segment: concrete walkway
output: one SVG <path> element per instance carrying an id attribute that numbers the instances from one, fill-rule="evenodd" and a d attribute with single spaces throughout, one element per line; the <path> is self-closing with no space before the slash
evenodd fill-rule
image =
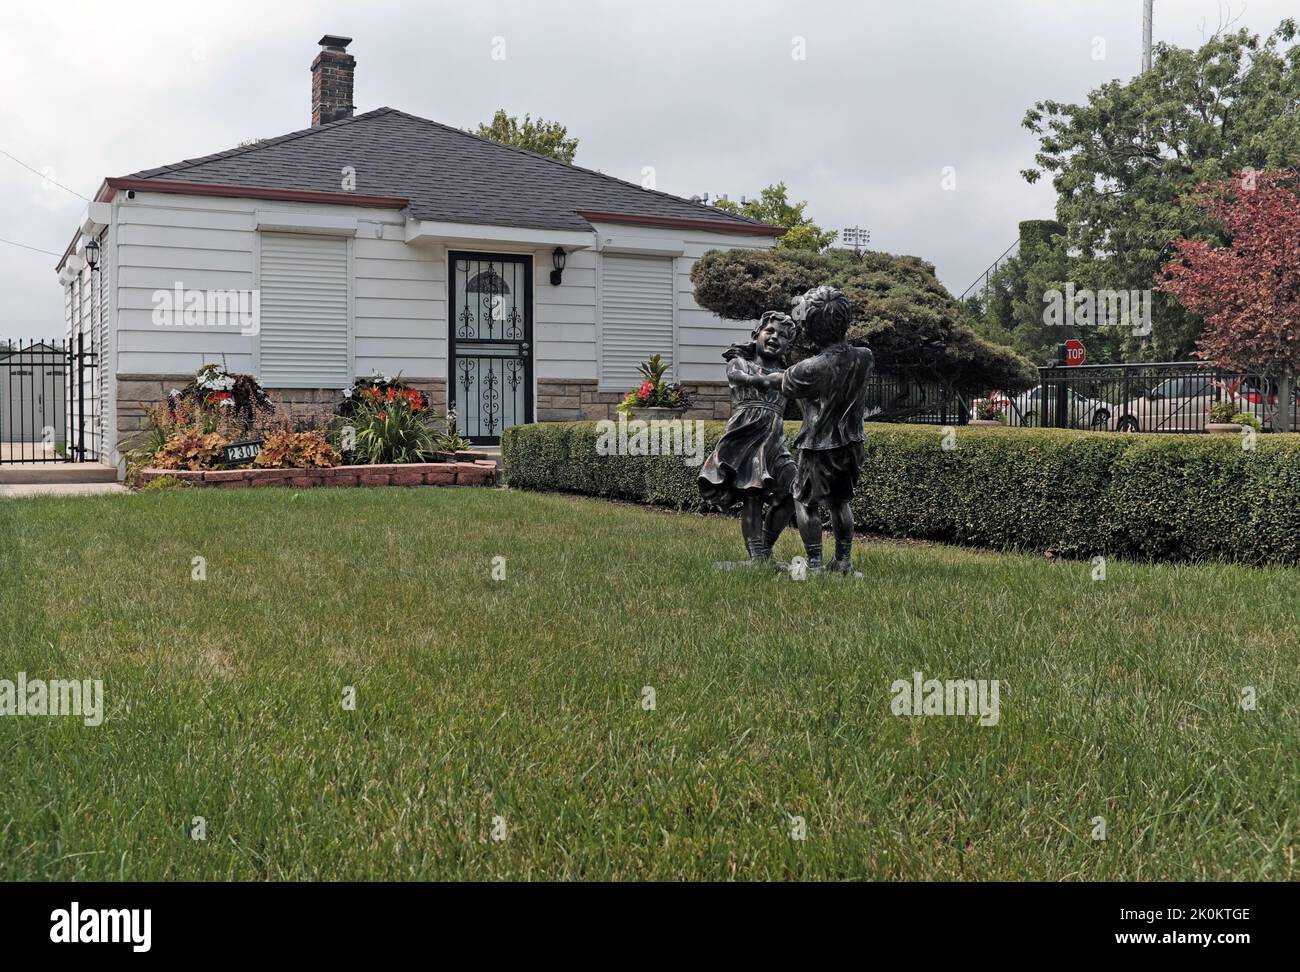
<path id="1" fill-rule="evenodd" d="M 20 463 L 0 465 L 0 498 L 40 495 L 95 495 L 109 493 L 125 493 L 130 491 L 117 482 L 117 468 L 99 463 L 71 463 L 59 461 L 36 463 Z"/>
<path id="2" fill-rule="evenodd" d="M 119 483 L 31 483 L 29 484 L 0 484 L 0 499 L 45 495 L 74 496 L 112 494 L 129 494 L 131 490 Z"/>
<path id="3" fill-rule="evenodd" d="M 114 483 L 118 480 L 117 468 L 104 464 L 91 462 L 73 463 L 55 461 L 51 462 L 0 465 L 0 485 Z"/>

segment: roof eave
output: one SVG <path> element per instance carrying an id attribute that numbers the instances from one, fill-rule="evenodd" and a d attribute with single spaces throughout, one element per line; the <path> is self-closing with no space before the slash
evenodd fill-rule
<path id="1" fill-rule="evenodd" d="M 101 193 L 128 190 L 193 195 L 292 201 L 356 206 L 370 208 L 403 209 L 409 205 L 409 198 L 394 196 L 370 195 L 341 191 L 337 192 L 312 190 L 286 189 L 227 184 L 189 182 L 178 180 L 121 177 L 107 179 Z"/>
<path id="2" fill-rule="evenodd" d="M 581 209 L 576 213 L 591 222 L 604 222 L 711 231 L 741 235 L 780 237 L 787 232 L 787 227 L 751 222 L 740 222 L 688 217 L 675 217 L 611 212 Z"/>
<path id="3" fill-rule="evenodd" d="M 144 191 L 176 194 L 344 205 L 380 209 L 406 209 L 409 205 L 409 199 L 403 197 L 309 190 L 285 189 L 227 184 L 203 183 L 132 177 L 111 177 L 104 180 L 93 198 L 97 202 L 111 202 L 118 191 Z M 73 237 L 55 268 L 58 272 L 75 249 L 80 234 L 79 230 Z"/>

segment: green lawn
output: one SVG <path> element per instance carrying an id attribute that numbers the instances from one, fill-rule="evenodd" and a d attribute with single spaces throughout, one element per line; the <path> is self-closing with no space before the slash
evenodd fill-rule
<path id="1" fill-rule="evenodd" d="M 0 879 L 457 878 L 1292 879 L 1300 813 L 1300 570 L 1110 564 L 1106 581 L 1093 582 L 1089 563 L 870 541 L 856 551 L 864 581 L 820 577 L 804 582 L 710 567 L 741 550 L 736 523 L 567 497 L 481 489 L 212 491 L 0 501 L 0 678 L 103 678 L 107 717 L 97 729 L 72 718 L 0 717 Z M 1000 679 L 1001 722 L 985 729 L 969 718 L 892 716 L 890 684 L 918 669 L 928 677 Z M 207 558 L 207 581 L 191 580 L 192 557 Z M 1256 711 L 1237 704 L 1244 685 L 1258 691 Z M 1107 840 L 1091 840 L 1093 816 L 1107 818 Z M 207 840 L 190 839 L 193 817 L 207 819 Z M 805 818 L 806 840 L 791 839 L 791 816 Z M 506 557 L 506 580 L 490 578 L 493 557 Z M 345 686 L 356 686 L 356 711 L 341 706 Z M 491 840 L 494 816 L 505 818 L 506 839 Z M 642 708 L 643 686 L 654 687 L 656 708 Z M 793 556 L 798 540 L 788 533 L 779 553 Z"/>

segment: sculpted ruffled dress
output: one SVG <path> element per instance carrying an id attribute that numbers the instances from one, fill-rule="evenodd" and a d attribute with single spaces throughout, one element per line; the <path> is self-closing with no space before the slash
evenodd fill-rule
<path id="1" fill-rule="evenodd" d="M 779 390 L 759 389 L 732 379 L 741 375 L 767 375 L 781 370 L 768 368 L 740 348 L 732 348 L 723 354 L 729 361 L 727 372 L 731 393 L 732 413 L 714 452 L 700 469 L 699 486 L 702 498 L 706 504 L 725 510 L 743 501 L 746 495 L 760 494 L 774 503 L 790 494 L 795 476 L 795 463 L 786 443 L 783 422 L 786 400 Z"/>

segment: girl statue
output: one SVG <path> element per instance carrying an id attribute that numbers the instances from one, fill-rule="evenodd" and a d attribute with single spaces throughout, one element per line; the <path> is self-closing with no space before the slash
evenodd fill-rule
<path id="1" fill-rule="evenodd" d="M 726 511 L 741 503 L 741 528 L 751 564 L 770 562 L 775 541 L 795 513 L 791 490 L 796 472 L 794 460 L 786 444 L 783 422 L 786 401 L 781 392 L 782 375 L 780 359 L 793 343 L 796 328 L 790 316 L 772 310 L 763 315 L 747 344 L 730 346 L 724 354 L 731 393 L 732 413 L 712 455 L 701 468 L 698 483 L 703 501 L 709 505 Z"/>

